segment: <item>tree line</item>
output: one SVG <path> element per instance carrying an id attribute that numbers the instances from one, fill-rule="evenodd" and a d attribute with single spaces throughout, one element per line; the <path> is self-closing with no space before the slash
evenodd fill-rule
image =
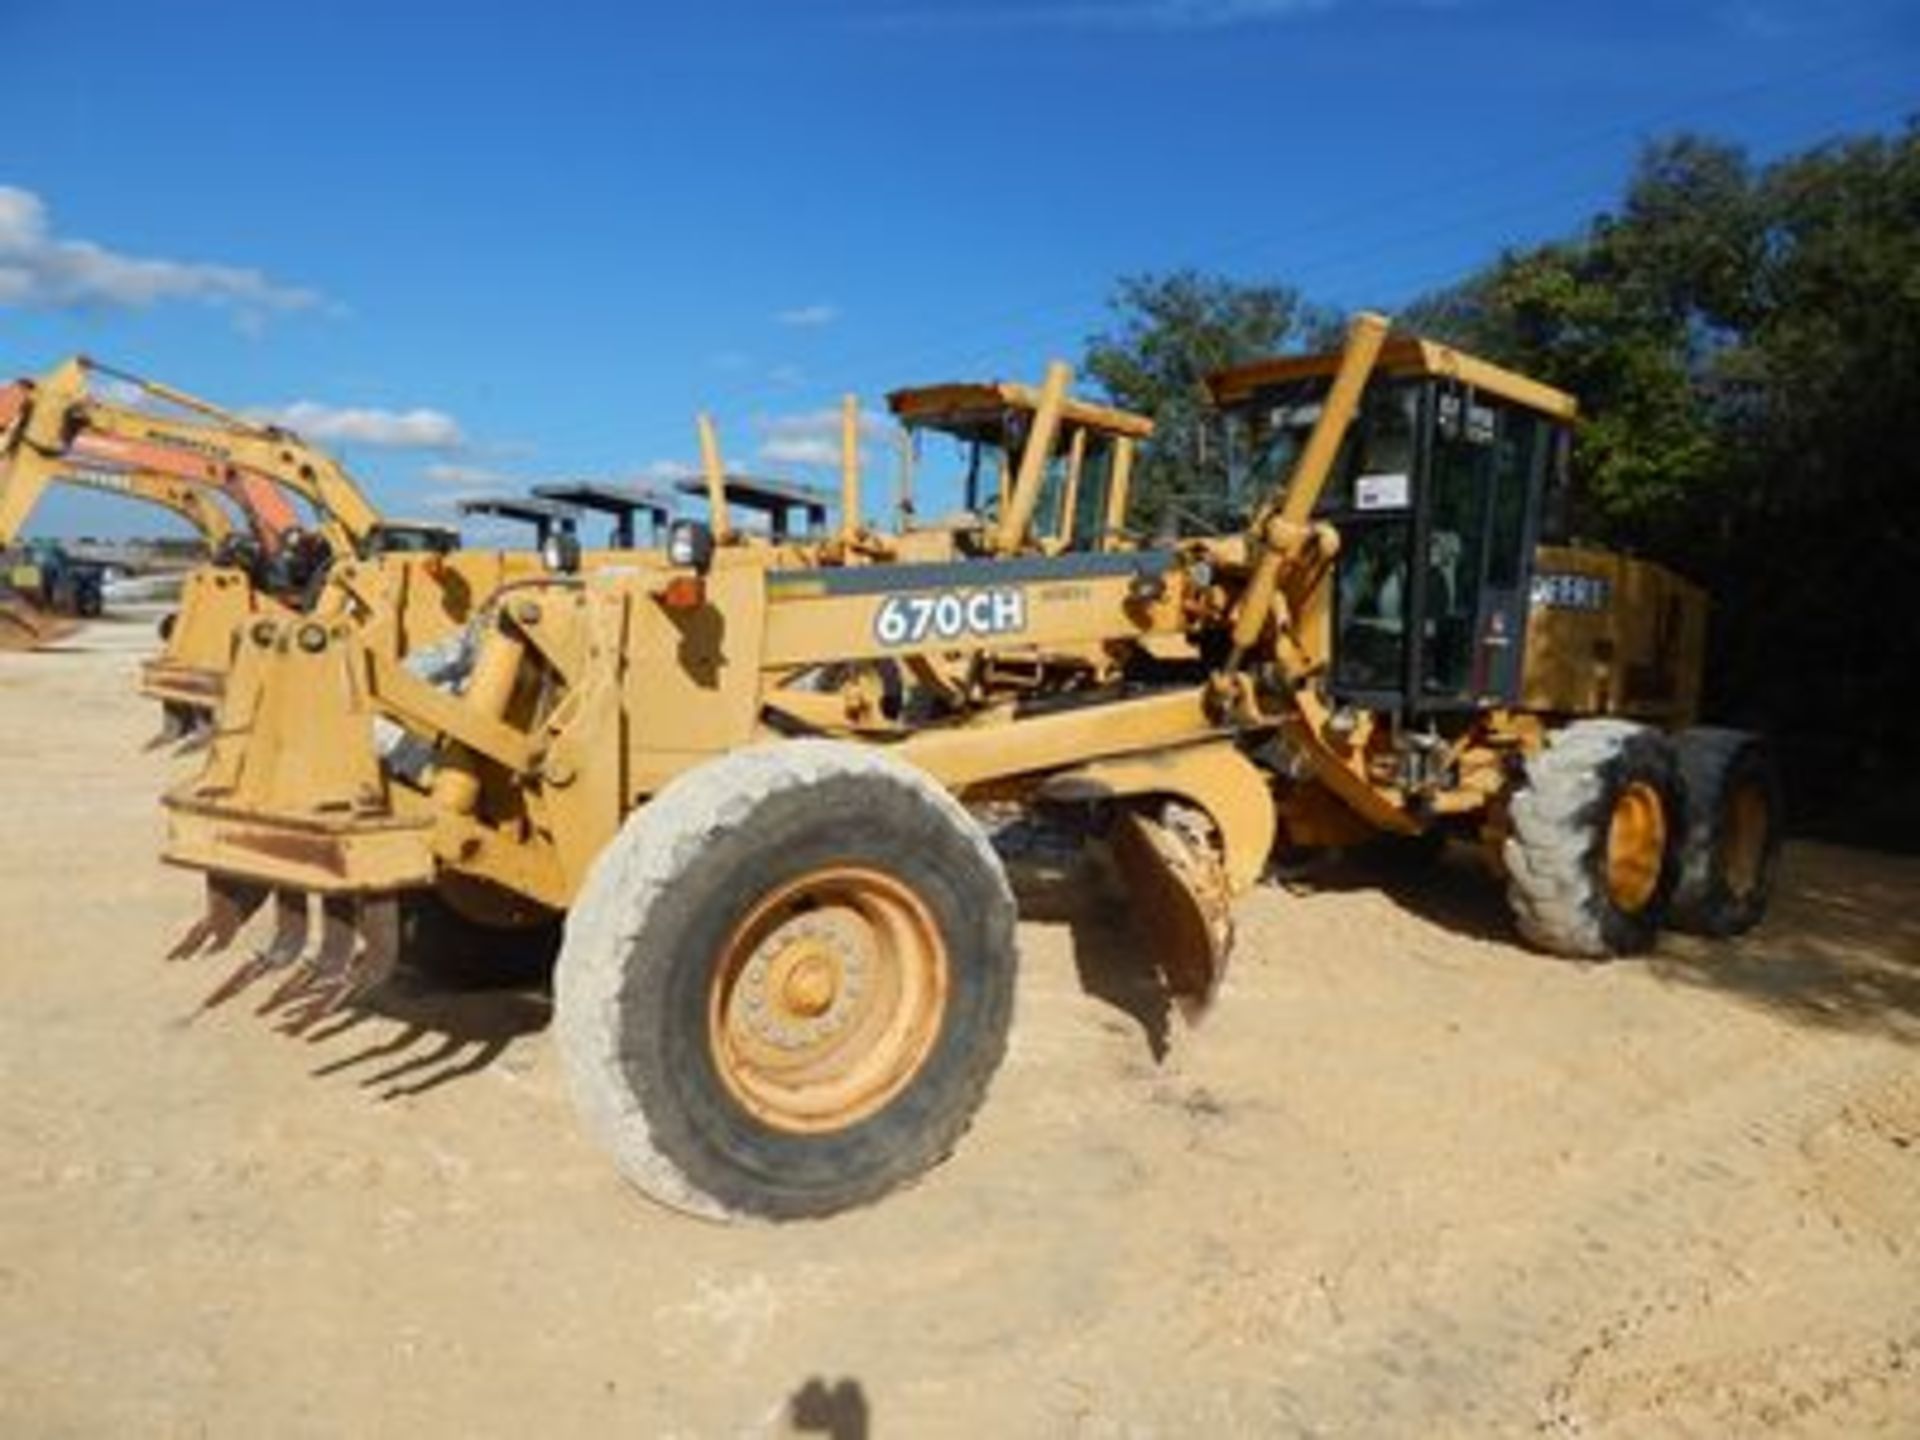
<path id="1" fill-rule="evenodd" d="M 1736 146 L 1688 134 L 1657 141 L 1642 152 L 1617 203 L 1562 239 L 1502 252 L 1469 276 L 1402 309 L 1396 323 L 1555 384 L 1581 401 L 1574 456 L 1582 538 L 1663 561 L 1713 594 L 1707 705 L 1711 718 L 1768 729 L 1784 751 L 1791 803 L 1800 827 L 1911 848 L 1920 829 L 1906 813 L 1920 792 L 1908 745 L 1920 648 L 1920 119 L 1894 134 L 1852 137 L 1759 165 Z M 1291 287 L 1183 272 L 1123 278 L 1112 297 L 1113 325 L 1088 342 L 1083 366 L 1115 403 L 1156 415 L 1162 426 L 1141 468 L 1141 524 L 1152 524 L 1210 478 L 1198 440 L 1207 371 L 1280 350 L 1320 347 L 1338 334 L 1340 316 Z"/>

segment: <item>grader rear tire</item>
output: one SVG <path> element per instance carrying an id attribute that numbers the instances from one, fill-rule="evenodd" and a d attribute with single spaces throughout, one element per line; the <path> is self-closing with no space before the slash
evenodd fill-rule
<path id="1" fill-rule="evenodd" d="M 1631 722 L 1601 719 L 1575 722 L 1551 738 L 1546 749 L 1528 758 L 1525 782 L 1510 805 L 1511 832 L 1503 847 L 1509 898 L 1520 932 L 1529 942 L 1552 953 L 1600 959 L 1642 951 L 1653 945 L 1678 876 L 1685 810 L 1674 747 L 1661 733 Z"/>
<path id="2" fill-rule="evenodd" d="M 1764 740 L 1749 732 L 1697 726 L 1677 737 L 1681 778 L 1687 795 L 1688 823 L 1682 850 L 1680 878 L 1673 897 L 1671 922 L 1676 928 L 1714 937 L 1728 937 L 1750 930 L 1764 915 L 1770 896 L 1781 838 L 1781 802 L 1776 772 Z"/>
<path id="3" fill-rule="evenodd" d="M 973 819 L 923 773 L 868 748 L 821 741 L 791 741 L 735 752 L 686 774 L 633 814 L 596 863 L 569 918 L 556 973 L 556 1035 L 582 1117 L 631 1182 L 666 1206 L 716 1219 L 819 1217 L 871 1201 L 942 1160 L 967 1128 L 1005 1049 L 1014 985 L 1014 901 L 998 861 Z"/>

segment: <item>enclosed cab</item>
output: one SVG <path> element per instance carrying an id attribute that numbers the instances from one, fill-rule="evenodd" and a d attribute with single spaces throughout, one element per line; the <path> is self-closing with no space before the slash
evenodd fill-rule
<path id="1" fill-rule="evenodd" d="M 1030 439 L 1041 422 L 1049 428 L 1044 465 L 1019 537 L 1048 553 L 1123 548 L 1132 469 L 1137 447 L 1154 433 L 1151 419 L 1064 394 L 1064 379 L 1050 405 L 1045 388 L 1006 382 L 949 383 L 899 389 L 887 395 L 888 408 L 906 431 L 916 486 L 930 473 L 959 499 L 959 513 L 949 520 L 966 548 L 986 551 L 1008 532 L 1001 522 L 1012 504 Z"/>
<path id="2" fill-rule="evenodd" d="M 1501 707 L 1553 715 L 1619 715 L 1671 725 L 1685 724 L 1697 710 L 1705 619 L 1705 594 L 1662 566 L 1567 541 L 1573 397 L 1429 339 L 1397 335 L 1386 342 L 1314 512 L 1339 532 L 1331 599 L 1318 616 L 1335 698 L 1358 708 L 1418 719 Z M 1215 374 L 1208 383 L 1223 420 L 1230 502 L 1243 506 L 1283 482 L 1317 419 L 1339 357 L 1335 354 L 1267 360 Z"/>

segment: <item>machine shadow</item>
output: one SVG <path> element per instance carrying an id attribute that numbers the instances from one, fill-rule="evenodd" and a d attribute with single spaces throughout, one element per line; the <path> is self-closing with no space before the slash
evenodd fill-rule
<path id="1" fill-rule="evenodd" d="M 1754 932 L 1734 940 L 1712 941 L 1682 935 L 1665 938 L 1647 967 L 1663 981 L 1715 991 L 1798 1023 L 1920 1044 L 1920 861 L 1819 845 L 1799 845 L 1785 854 L 1769 916 Z"/>
<path id="2" fill-rule="evenodd" d="M 1723 940 L 1666 932 L 1653 953 L 1636 962 L 1658 981 L 1717 992 L 1802 1024 L 1881 1035 L 1920 1044 L 1920 860 L 1802 842 L 1785 852 L 1768 918 L 1749 935 Z M 1377 890 L 1410 914 L 1472 938 L 1520 945 L 1500 883 L 1486 873 L 1469 846 L 1456 845 L 1424 862 L 1392 847 L 1368 847 L 1319 861 L 1280 880 L 1286 887 L 1323 891 Z"/>
<path id="3" fill-rule="evenodd" d="M 867 1440 L 871 1432 L 871 1408 L 863 1388 L 857 1379 L 839 1379 L 830 1386 L 821 1377 L 811 1378 L 789 1397 L 787 1423 L 794 1434 L 824 1436 L 831 1440 Z"/>
<path id="4" fill-rule="evenodd" d="M 537 979 L 494 985 L 455 982 L 426 970 L 403 965 L 383 986 L 351 1008 L 302 1037 L 307 1043 L 336 1051 L 339 1042 L 360 1047 L 316 1066 L 310 1073 L 317 1078 L 347 1075 L 382 1103 L 419 1095 L 483 1072 L 502 1057 L 514 1041 L 547 1028 L 552 1012 L 550 985 Z"/>
<path id="5" fill-rule="evenodd" d="M 1334 893 L 1362 892 L 1383 895 L 1400 909 L 1451 933 L 1476 940 L 1520 943 L 1501 885 L 1468 845 L 1453 843 L 1440 850 L 1389 841 L 1317 854 L 1297 864 L 1275 864 L 1269 881 L 1288 891 Z"/>
<path id="6" fill-rule="evenodd" d="M 1163 1062 L 1170 1048 L 1173 1005 L 1149 947 L 1141 943 L 1141 931 L 1130 913 L 1127 896 L 1112 861 L 1103 846 L 1091 845 L 1072 858 L 1055 862 L 1008 862 L 1008 870 L 1023 921 L 1066 926 L 1081 991 L 1120 1012 L 1139 1027 L 1155 1064 Z"/>

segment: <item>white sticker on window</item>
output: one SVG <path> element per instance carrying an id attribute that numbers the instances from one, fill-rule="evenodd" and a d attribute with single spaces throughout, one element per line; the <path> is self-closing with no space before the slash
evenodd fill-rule
<path id="1" fill-rule="evenodd" d="M 1356 478 L 1354 486 L 1354 501 L 1356 509 L 1364 511 L 1408 508 L 1410 491 L 1409 476 L 1405 473 L 1364 474 Z"/>

